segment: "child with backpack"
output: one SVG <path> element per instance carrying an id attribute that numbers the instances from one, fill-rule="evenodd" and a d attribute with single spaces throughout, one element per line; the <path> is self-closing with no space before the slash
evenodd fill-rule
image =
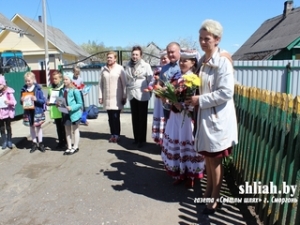
<path id="1" fill-rule="evenodd" d="M 57 134 L 59 142 L 57 146 L 56 147 L 57 149 L 61 149 L 65 147 L 67 143 L 66 142 L 66 136 L 65 129 L 62 118 L 62 114 L 58 109 L 56 106 L 55 101 L 55 96 L 58 96 L 60 90 L 64 87 L 62 75 L 59 71 L 54 71 L 52 74 L 52 82 L 51 86 L 48 91 L 47 105 L 50 106 L 49 114 L 50 112 L 50 118 L 54 120 L 56 127 Z"/>
<path id="2" fill-rule="evenodd" d="M 83 104 L 81 95 L 79 90 L 74 87 L 73 82 L 73 74 L 67 73 L 63 75 L 64 79 L 64 88 L 60 90 L 59 96 L 65 98 L 66 108 L 68 112 L 69 113 L 63 113 L 63 121 L 65 128 L 66 135 L 66 139 L 68 147 L 66 151 L 65 150 L 64 155 L 70 155 L 74 154 L 79 151 L 79 145 L 80 137 L 79 126 L 81 118 Z M 73 128 L 74 138 L 74 144 L 72 148 L 72 141 L 71 128 Z"/>
<path id="3" fill-rule="evenodd" d="M 14 95 L 15 91 L 11 88 L 6 85 L 5 77 L 1 75 L 0 78 L 0 97 L 1 101 L 0 108 L 0 127 L 2 142 L 2 149 L 6 149 L 6 147 L 12 149 L 12 136 L 11 123 L 11 119 L 13 119 L 15 115 L 15 109 L 16 101 Z M 5 132 L 6 129 L 6 134 Z"/>
<path id="4" fill-rule="evenodd" d="M 23 106 L 24 110 L 23 119 L 23 124 L 30 127 L 30 133 L 32 140 L 32 146 L 30 152 L 31 153 L 35 152 L 38 148 L 41 152 L 45 152 L 45 147 L 42 141 L 43 140 L 42 125 L 45 121 L 45 107 L 46 101 L 42 90 L 39 84 L 36 83 L 35 74 L 31 72 L 27 72 L 24 76 L 25 84 L 21 90 L 21 97 L 20 101 Z"/>

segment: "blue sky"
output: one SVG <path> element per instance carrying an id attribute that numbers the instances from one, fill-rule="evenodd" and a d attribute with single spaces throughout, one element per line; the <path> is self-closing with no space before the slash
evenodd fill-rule
<path id="1" fill-rule="evenodd" d="M 198 31 L 201 24 L 205 19 L 214 19 L 219 21 L 223 25 L 224 31 L 220 47 L 232 53 L 236 51 L 265 20 L 279 15 L 283 13 L 284 0 L 211 0 L 209 1 L 201 0 L 114 0 L 110 1 L 94 0 L 46 0 L 47 12 L 47 24 L 60 29 L 77 44 L 87 43 L 89 41 L 103 42 L 105 46 L 116 46 L 129 47 L 136 44 L 145 45 L 152 41 L 162 48 L 172 41 L 178 41 L 182 38 L 198 44 Z M 12 0 L 6 1 L 2 0 L 0 3 L 0 12 L 10 19 L 17 13 L 25 15 L 30 18 L 37 20 L 39 15 L 42 15 L 42 0 Z M 294 7 L 300 7 L 300 0 L 294 1 Z"/>

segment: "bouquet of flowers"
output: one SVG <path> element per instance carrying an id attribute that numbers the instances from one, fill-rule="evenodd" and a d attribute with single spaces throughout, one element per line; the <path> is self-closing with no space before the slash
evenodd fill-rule
<path id="1" fill-rule="evenodd" d="M 164 82 L 162 86 L 157 86 L 153 88 L 153 92 L 159 97 L 165 99 L 171 103 L 171 104 L 182 103 L 190 97 L 194 95 L 195 95 L 196 89 L 200 87 L 201 83 L 201 79 L 198 75 L 191 73 L 193 74 L 189 74 L 183 75 L 178 79 L 171 79 L 171 81 Z M 188 116 L 190 116 L 188 109 L 189 108 L 184 105 L 183 104 L 184 116 L 188 113 Z"/>
<path id="2" fill-rule="evenodd" d="M 157 84 L 159 84 L 159 76 L 161 69 L 161 67 L 159 67 L 155 69 L 152 80 L 151 81 L 146 89 L 143 90 L 146 92 L 151 92 L 153 89 L 158 87 Z"/>

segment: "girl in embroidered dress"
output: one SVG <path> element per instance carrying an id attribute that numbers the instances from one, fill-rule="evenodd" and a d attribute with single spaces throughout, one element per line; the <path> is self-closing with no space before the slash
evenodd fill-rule
<path id="1" fill-rule="evenodd" d="M 25 84 L 21 90 L 21 99 L 20 101 L 23 106 L 24 110 L 23 118 L 25 126 L 30 126 L 30 132 L 32 140 L 32 146 L 30 152 L 31 153 L 35 152 L 38 147 L 41 152 L 45 152 L 45 148 L 42 142 L 43 136 L 42 129 L 42 125 L 45 121 L 44 106 L 46 102 L 44 95 L 40 86 L 36 82 L 35 74 L 31 72 L 27 72 L 24 76 Z M 40 143 L 37 145 L 38 141 Z"/>
<path id="2" fill-rule="evenodd" d="M 165 121 L 162 103 L 161 99 L 155 96 L 154 97 L 154 109 L 153 113 L 152 132 L 152 137 L 155 143 L 160 144 L 161 146 L 165 128 Z M 161 53 L 160 51 L 160 66 L 154 73 L 154 77 L 150 83 L 151 87 L 157 83 L 158 82 L 156 76 L 160 77 L 159 76 L 161 69 L 161 67 L 169 63 L 170 61 L 167 56 L 167 52 L 166 51 L 162 51 Z"/>
<path id="3" fill-rule="evenodd" d="M 15 91 L 11 88 L 6 85 L 6 82 L 4 76 L 0 75 L 0 96 L 1 100 L 0 111 L 0 127 L 2 142 L 2 149 L 4 149 L 7 147 L 11 149 L 12 149 L 12 136 L 11 123 L 11 119 L 13 119 L 15 115 L 15 109 L 16 101 L 14 95 Z M 6 129 L 6 134 L 5 132 Z"/>
<path id="4" fill-rule="evenodd" d="M 191 108 L 187 109 L 185 105 L 182 103 L 175 104 L 171 106 L 171 111 L 170 116 L 166 125 L 165 132 L 163 140 L 161 156 L 167 171 L 172 177 L 176 179 L 173 184 L 178 184 L 187 179 L 186 186 L 189 188 L 194 186 L 194 178 L 203 178 L 204 164 L 204 158 L 194 150 L 194 146 L 193 125 L 192 118 L 187 116 L 185 110 L 192 110 Z M 194 73 L 197 66 L 197 60 L 198 54 L 197 50 L 192 52 L 182 52 L 179 64 L 182 75 Z M 181 78 L 181 73 L 180 75 L 172 78 L 171 83 Z"/>
<path id="5" fill-rule="evenodd" d="M 82 114 L 82 111 L 83 103 L 80 91 L 74 87 L 73 83 L 73 74 L 67 73 L 63 75 L 64 79 L 64 88 L 60 90 L 60 92 L 59 96 L 64 98 L 66 103 L 66 108 L 68 111 L 68 113 L 63 113 L 63 122 L 65 126 L 66 138 L 68 148 L 64 153 L 64 155 L 70 155 L 74 154 L 79 151 L 79 147 L 80 135 L 79 126 Z M 73 128 L 74 138 L 74 144 L 72 148 L 72 141 L 71 128 Z"/>

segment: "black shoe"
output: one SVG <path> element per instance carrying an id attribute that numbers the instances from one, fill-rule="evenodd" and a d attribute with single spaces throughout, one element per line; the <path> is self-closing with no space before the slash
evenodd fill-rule
<path id="1" fill-rule="evenodd" d="M 45 151 L 45 147 L 43 143 L 39 143 L 39 150 L 44 153 Z"/>
<path id="2" fill-rule="evenodd" d="M 64 155 L 70 155 L 71 149 L 67 149 L 63 154 Z"/>
<path id="3" fill-rule="evenodd" d="M 30 152 L 31 153 L 35 152 L 37 149 L 37 144 L 36 143 L 32 143 L 32 146 Z"/>
<path id="4" fill-rule="evenodd" d="M 137 141 L 133 141 L 132 144 L 134 145 L 139 143 Z"/>
<path id="5" fill-rule="evenodd" d="M 72 155 L 78 152 L 79 150 L 79 148 L 73 149 L 75 148 L 72 148 L 69 154 L 70 155 Z"/>

